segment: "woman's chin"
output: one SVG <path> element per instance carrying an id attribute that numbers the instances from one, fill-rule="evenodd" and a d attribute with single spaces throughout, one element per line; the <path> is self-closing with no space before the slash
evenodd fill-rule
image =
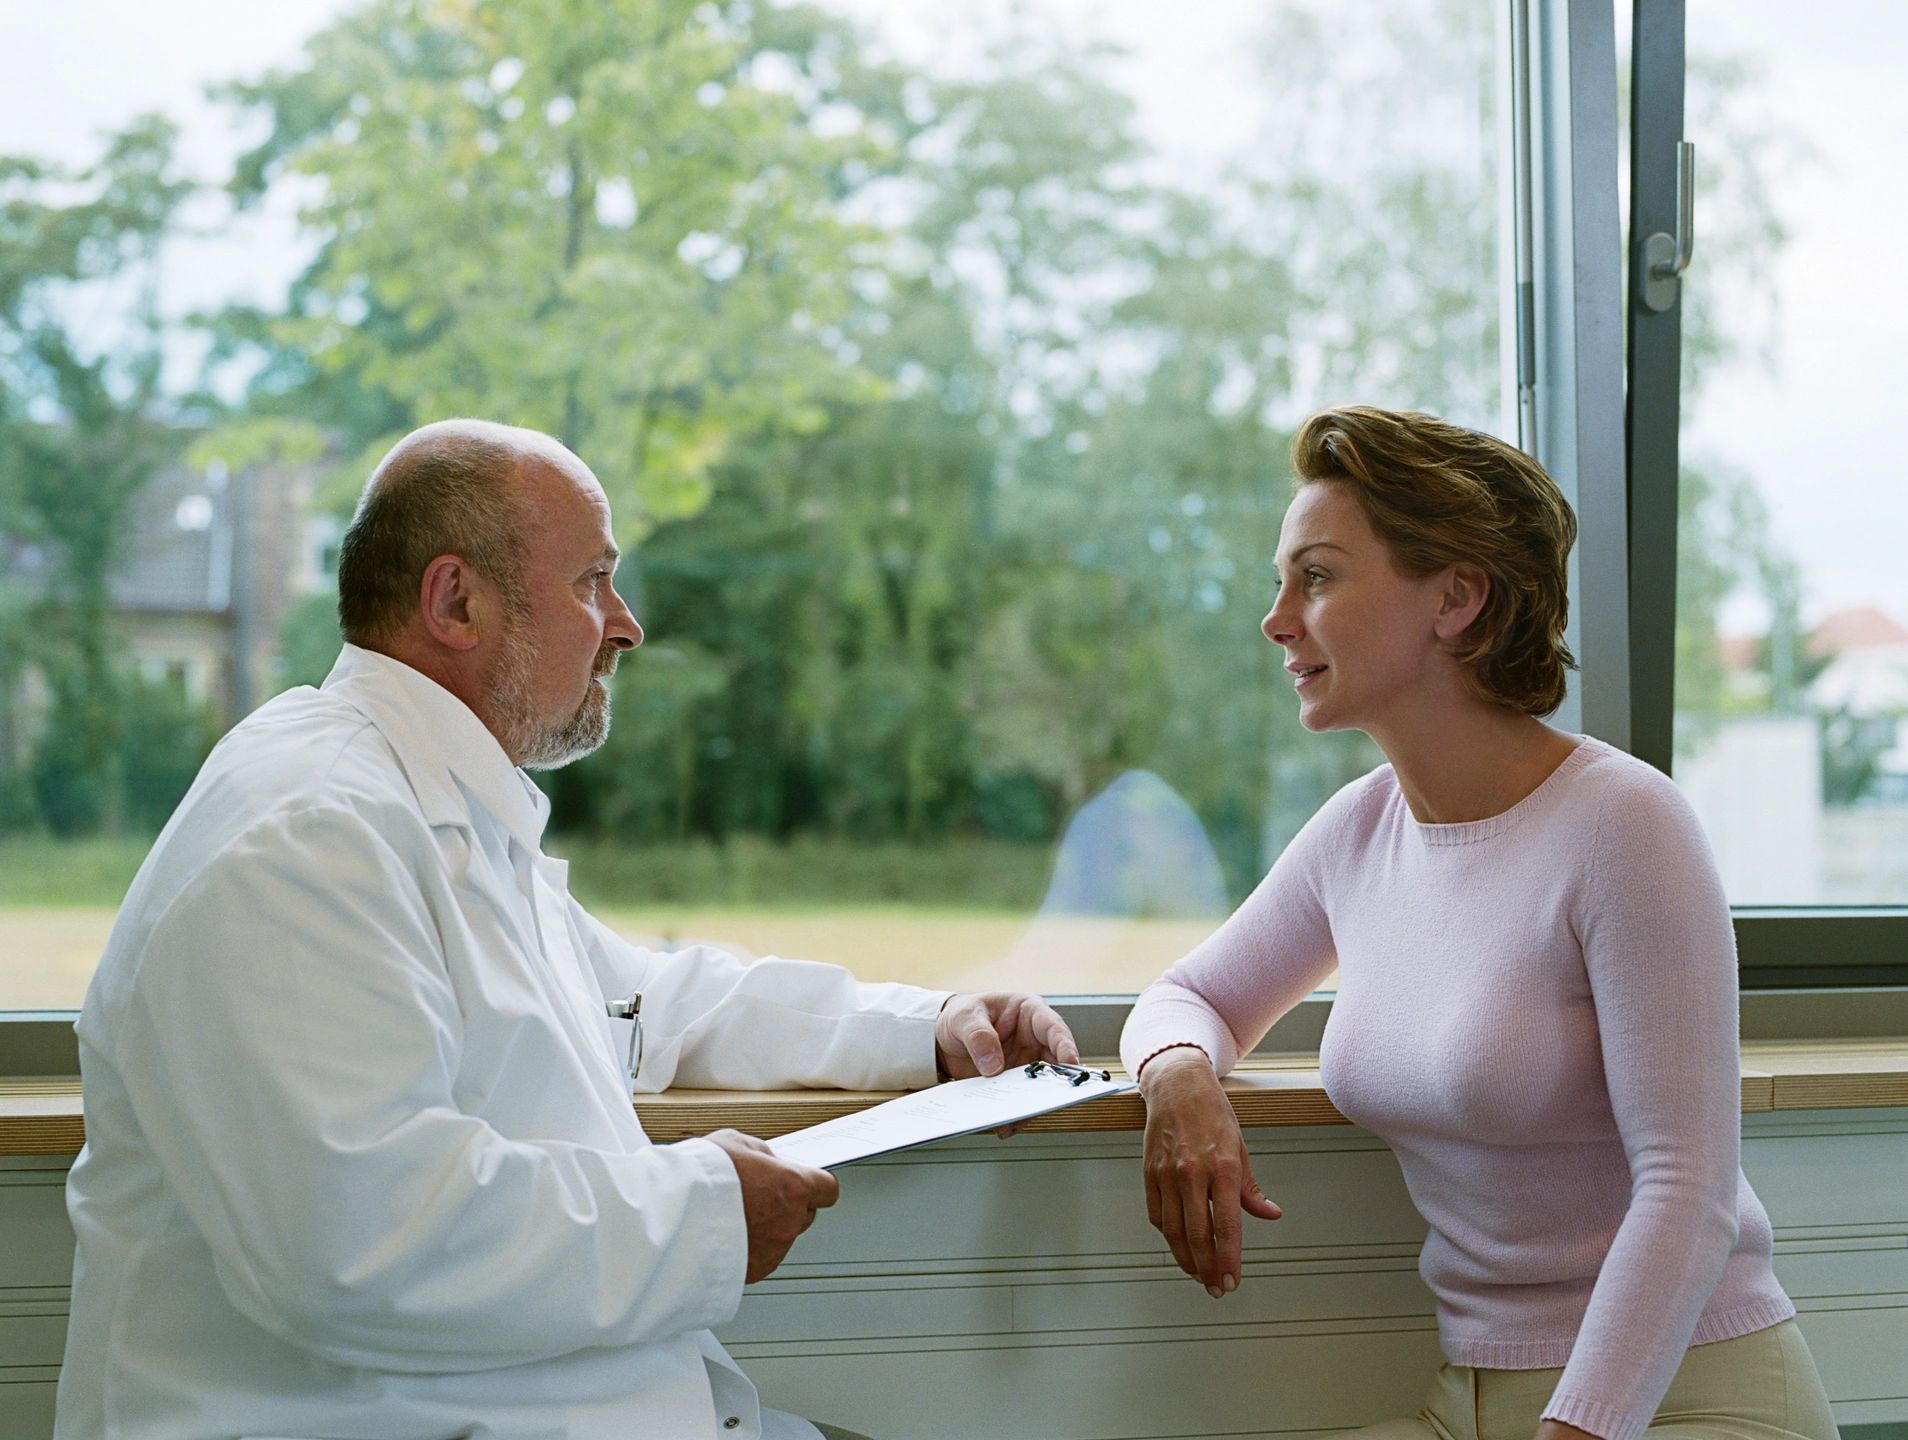
<path id="1" fill-rule="evenodd" d="M 1312 697 L 1301 695 L 1299 718 L 1302 727 L 1311 733 L 1328 733 L 1363 728 L 1357 718 L 1346 714 L 1343 707 L 1334 707 L 1326 697 Z"/>

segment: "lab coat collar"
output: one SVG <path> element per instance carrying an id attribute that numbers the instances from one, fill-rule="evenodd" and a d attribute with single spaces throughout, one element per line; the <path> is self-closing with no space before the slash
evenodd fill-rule
<path id="1" fill-rule="evenodd" d="M 489 812 L 529 855 L 537 855 L 549 812 L 549 800 L 521 769 L 513 765 L 497 739 L 462 700 L 419 671 L 394 658 L 346 643 L 322 688 L 362 712 L 392 746 L 415 791 L 428 824 L 469 825 L 472 800 Z"/>

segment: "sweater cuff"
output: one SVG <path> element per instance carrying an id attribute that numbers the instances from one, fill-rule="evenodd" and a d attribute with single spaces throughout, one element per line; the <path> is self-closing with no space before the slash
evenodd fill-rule
<path id="1" fill-rule="evenodd" d="M 1607 1440 L 1640 1440 L 1652 1417 L 1634 1415 L 1585 1397 L 1560 1393 L 1554 1395 L 1540 1418 L 1546 1420 L 1557 1420 Z"/>
<path id="2" fill-rule="evenodd" d="M 1138 1080 L 1143 1069 L 1154 1058 L 1172 1049 L 1189 1048 L 1198 1052 L 1207 1059 L 1208 1063 L 1212 1063 L 1212 1057 L 1205 1045 L 1193 1040 L 1179 1040 L 1160 1043 L 1147 1051 L 1129 1073 L 1132 1079 Z"/>

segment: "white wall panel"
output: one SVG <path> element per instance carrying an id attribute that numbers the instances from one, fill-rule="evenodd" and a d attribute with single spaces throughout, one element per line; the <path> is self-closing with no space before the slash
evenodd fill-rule
<path id="1" fill-rule="evenodd" d="M 843 1171 L 841 1204 L 823 1214 L 779 1274 L 751 1291 L 724 1335 L 772 1404 L 863 1430 L 881 1440 L 935 1440 L 968 1435 L 1070 1440 L 1188 1440 L 1196 1435 L 1306 1440 L 1415 1408 L 1438 1358 L 1430 1297 L 1415 1274 L 1423 1229 L 1387 1150 L 1349 1127 L 1252 1131 L 1255 1170 L 1287 1215 L 1277 1223 L 1248 1222 L 1243 1287 L 1218 1303 L 1178 1272 L 1145 1219 L 1135 1133 L 965 1140 Z M 1745 1165 L 1776 1222 L 1778 1274 L 1794 1296 L 1843 1423 L 1908 1422 L 1908 1111 L 1834 1111 L 1745 1116 Z M 0 1160 L 0 1440 L 41 1440 L 50 1433 L 53 1387 L 64 1334 L 72 1246 L 63 1206 L 64 1161 Z"/>

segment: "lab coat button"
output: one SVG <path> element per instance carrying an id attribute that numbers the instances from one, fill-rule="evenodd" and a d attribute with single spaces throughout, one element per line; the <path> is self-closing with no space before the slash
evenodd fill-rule
<path id="1" fill-rule="evenodd" d="M 734 1429 L 740 1426 L 740 1420 L 738 1416 L 731 1416 L 724 1419 L 724 1429 Z"/>

